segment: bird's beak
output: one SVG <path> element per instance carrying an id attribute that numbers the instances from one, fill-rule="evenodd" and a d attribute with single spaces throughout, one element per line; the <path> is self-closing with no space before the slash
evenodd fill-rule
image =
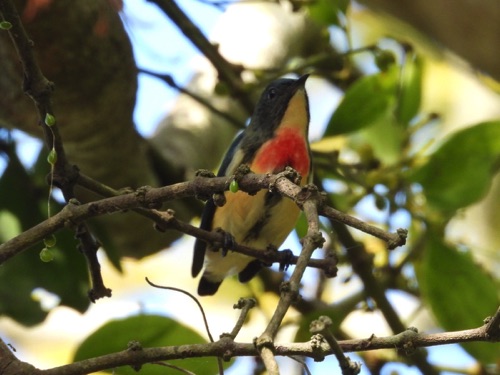
<path id="1" fill-rule="evenodd" d="M 298 87 L 305 87 L 305 83 L 309 76 L 309 74 L 305 74 L 301 76 L 297 81 L 297 83 L 296 81 Z"/>

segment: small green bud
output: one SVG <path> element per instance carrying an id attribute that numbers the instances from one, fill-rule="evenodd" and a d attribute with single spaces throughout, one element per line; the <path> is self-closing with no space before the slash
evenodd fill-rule
<path id="1" fill-rule="evenodd" d="M 0 24 L 0 29 L 4 30 L 8 30 L 12 28 L 12 24 L 10 22 L 6 21 L 1 21 Z"/>
<path id="2" fill-rule="evenodd" d="M 56 121 L 55 117 L 51 114 L 50 113 L 46 113 L 45 119 L 44 121 L 46 125 L 50 127 L 54 125 L 55 125 Z"/>
<path id="3" fill-rule="evenodd" d="M 375 198 L 375 205 L 379 210 L 383 210 L 387 208 L 387 202 L 385 198 L 379 195 L 376 195 Z"/>
<path id="4" fill-rule="evenodd" d="M 232 193 L 236 193 L 239 189 L 239 185 L 237 181 L 235 180 L 233 180 L 230 184 L 229 189 Z"/>
<path id="5" fill-rule="evenodd" d="M 55 165 L 57 161 L 57 153 L 55 149 L 53 148 L 49 153 L 47 159 L 48 163 L 52 165 Z"/>
<path id="6" fill-rule="evenodd" d="M 302 66 L 304 65 L 304 59 L 300 57 L 292 57 L 292 58 L 288 60 L 286 68 L 291 71 L 296 70 Z"/>
<path id="7" fill-rule="evenodd" d="M 378 68 L 382 71 L 387 71 L 390 67 L 392 65 L 397 61 L 393 52 L 388 50 L 378 50 L 375 54 L 375 62 Z"/>
<path id="8" fill-rule="evenodd" d="M 54 259 L 54 255 L 52 251 L 51 250 L 47 248 L 43 248 L 40 253 L 39 255 L 42 262 L 50 262 Z"/>
<path id="9" fill-rule="evenodd" d="M 55 246 L 57 242 L 56 238 L 52 233 L 50 236 L 46 237 L 43 241 L 46 248 L 51 248 Z"/>
<path id="10" fill-rule="evenodd" d="M 215 86 L 214 91 L 216 95 L 221 96 L 227 96 L 231 93 L 227 84 L 223 82 L 218 82 Z"/>

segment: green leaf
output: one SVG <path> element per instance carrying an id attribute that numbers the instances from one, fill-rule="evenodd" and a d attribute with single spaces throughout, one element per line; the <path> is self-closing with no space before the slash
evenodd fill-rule
<path id="1" fill-rule="evenodd" d="M 54 247 L 57 243 L 57 238 L 54 236 L 56 235 L 51 234 L 43 240 L 45 246 L 48 248 Z"/>
<path id="2" fill-rule="evenodd" d="M 333 25 L 342 26 L 339 18 L 339 14 L 345 14 L 347 10 L 349 4 L 349 0 L 318 0 L 310 3 L 308 7 L 310 17 L 319 24 L 325 26 L 329 26 Z"/>
<path id="3" fill-rule="evenodd" d="M 47 248 L 43 248 L 40 252 L 39 257 L 40 255 L 40 260 L 47 263 L 52 261 L 54 258 L 54 252 L 51 250 Z"/>
<path id="4" fill-rule="evenodd" d="M 422 81 L 423 63 L 421 58 L 411 52 L 408 52 L 404 64 L 401 68 L 400 82 L 396 108 L 395 111 L 396 118 L 399 122 L 401 124 L 407 125 L 417 114 L 420 108 L 422 89 Z"/>
<path id="5" fill-rule="evenodd" d="M 374 55 L 375 59 L 375 63 L 380 71 L 386 71 L 392 66 L 396 63 L 396 57 L 394 53 L 390 50 L 383 50 L 377 49 Z"/>
<path id="6" fill-rule="evenodd" d="M 308 226 L 307 219 L 302 211 L 301 210 L 299 217 L 295 226 L 295 228 L 297 235 L 299 238 L 303 238 L 307 233 Z"/>
<path id="7" fill-rule="evenodd" d="M 12 24 L 10 22 L 6 21 L 0 21 L 0 29 L 3 30 L 10 30 L 12 28 Z"/>
<path id="8" fill-rule="evenodd" d="M 81 312 L 85 311 L 90 303 L 86 292 L 88 288 L 88 274 L 84 257 L 77 251 L 74 235 L 71 231 L 65 229 L 57 233 L 57 245 L 51 249 L 54 255 L 54 260 L 49 263 L 43 263 L 40 258 L 40 252 L 44 246 L 42 242 L 10 259 L 0 267 L 0 315 L 8 316 L 20 323 L 28 326 L 37 324 L 43 321 L 47 315 L 38 302 L 32 299 L 32 291 L 37 288 L 42 288 L 57 295 L 60 299 L 60 304 L 74 308 Z M 43 177 L 37 180 L 36 175 L 46 176 L 49 167 L 46 162 L 37 164 L 34 171 L 27 172 L 17 157 L 14 145 L 10 144 L 8 149 L 9 163 L 0 180 L 0 218 L 9 225 L 0 229 L 0 242 L 4 242 L 17 235 L 21 232 L 32 227 L 46 219 L 48 188 Z M 52 212 L 56 212 L 62 208 L 58 205 L 53 203 Z M 45 159 L 42 151 L 40 158 Z"/>
<path id="9" fill-rule="evenodd" d="M 423 298 L 428 304 L 440 325 L 446 330 L 464 330 L 481 326 L 485 318 L 494 314 L 499 304 L 499 287 L 490 276 L 479 266 L 473 260 L 470 253 L 462 252 L 443 243 L 441 239 L 435 234 L 429 232 L 422 263 L 417 269 L 417 276 Z M 498 359 L 498 348 L 488 343 L 472 343 L 463 345 L 466 350 L 477 359 L 483 363 L 491 363 Z"/>
<path id="10" fill-rule="evenodd" d="M 456 132 L 432 154 L 426 164 L 414 172 L 412 180 L 422 185 L 428 203 L 435 208 L 447 214 L 452 214 L 459 208 L 464 207 L 481 199 L 488 191 L 495 169 L 495 165 L 500 159 L 500 121 L 493 121 L 479 124 Z"/>
<path id="11" fill-rule="evenodd" d="M 367 144 L 371 147 L 375 158 L 379 160 L 386 165 L 392 165 L 397 163 L 402 157 L 402 151 L 406 137 L 406 129 L 397 124 L 392 113 L 380 118 L 369 126 L 361 130 L 357 135 Z"/>
<path id="12" fill-rule="evenodd" d="M 55 125 L 56 124 L 56 120 L 54 116 L 55 115 L 49 114 L 51 113 L 46 113 L 45 119 L 44 121 L 47 126 L 51 127 Z"/>
<path id="13" fill-rule="evenodd" d="M 376 122 L 391 111 L 394 106 L 396 96 L 399 71 L 399 67 L 393 66 L 386 71 L 360 78 L 346 91 L 345 95 L 329 122 L 324 136 L 330 136 L 352 132 L 366 127 Z"/>
<path id="14" fill-rule="evenodd" d="M 57 161 L 57 153 L 55 149 L 53 148 L 52 148 L 49 153 L 47 157 L 48 164 L 55 165 Z"/>
<path id="15" fill-rule="evenodd" d="M 169 318 L 157 315 L 140 315 L 123 319 L 110 321 L 88 337 L 84 341 L 77 350 L 74 357 L 74 361 L 78 361 L 125 350 L 131 341 L 137 341 L 142 348 L 166 346 L 175 346 L 187 344 L 198 344 L 207 342 L 198 333 L 174 320 Z M 188 370 L 197 374 L 214 374 L 218 372 L 217 362 L 215 358 L 191 358 L 185 359 L 168 360 L 168 363 Z M 155 365 L 143 365 L 140 374 L 153 375 L 178 374 L 178 370 L 172 370 L 167 367 Z M 107 370 L 120 375 L 131 374 L 138 374 L 135 370 L 127 366 Z"/>

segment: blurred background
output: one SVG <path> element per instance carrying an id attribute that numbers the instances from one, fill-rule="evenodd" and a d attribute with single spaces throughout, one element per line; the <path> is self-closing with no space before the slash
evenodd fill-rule
<path id="1" fill-rule="evenodd" d="M 405 328 L 412 326 L 428 333 L 479 327 L 498 308 L 500 257 L 500 181 L 498 175 L 500 148 L 500 105 L 498 59 L 498 8 L 491 1 L 459 2 L 451 8 L 445 1 L 417 1 L 406 8 L 382 0 L 255 1 L 181 0 L 176 4 L 218 50 L 227 63 L 217 69 L 192 42 L 193 35 L 180 30 L 181 19 L 166 15 L 153 1 L 28 0 L 15 2 L 31 38 L 43 73 L 55 83 L 54 111 L 68 157 L 82 172 L 115 189 L 147 185 L 160 186 L 192 178 L 197 168 L 216 170 L 226 148 L 251 115 L 252 105 L 267 82 L 278 77 L 310 73 L 307 83 L 311 115 L 310 141 L 314 157 L 315 183 L 328 193 L 330 205 L 386 230 L 409 229 L 408 245 L 389 252 L 382 241 L 351 229 L 352 242 L 334 222 L 322 221 L 326 244 L 314 257 L 337 254 L 338 276 L 329 280 L 316 270 L 308 270 L 303 280 L 304 303 L 290 310 L 276 342 L 307 341 L 309 322 L 321 315 L 331 316 L 338 339 L 393 335 L 393 323 L 366 286 L 367 277 L 373 276 Z M 93 355 L 125 349 L 102 329 L 115 320 L 129 341 L 135 338 L 137 317 L 157 316 L 170 319 L 160 341 L 142 341 L 154 345 L 180 344 L 170 334 L 180 328 L 187 344 L 207 339 L 196 305 L 183 294 L 150 288 L 144 279 L 195 293 L 197 282 L 189 276 L 193 238 L 172 232 L 158 233 L 149 221 L 132 213 L 120 213 L 92 221 L 93 233 L 104 246 L 99 253 L 105 285 L 113 290 L 113 296 L 90 304 L 86 295 L 89 288 L 85 262 L 69 229 L 56 234 L 57 244 L 49 249 L 55 260 L 46 264 L 39 259 L 43 243 L 4 263 L 0 269 L 0 336 L 14 347 L 18 358 L 40 368 L 51 368 Z M 46 218 L 49 191 L 44 178 L 50 171 L 35 108 L 21 90 L 22 72 L 8 35 L 0 35 L 1 92 L 0 102 L 0 239 L 2 243 Z M 274 270 L 244 285 L 228 279 L 215 297 L 201 298 L 214 337 L 232 330 L 239 313 L 231 307 L 241 296 L 252 296 L 259 301 L 236 340 L 249 343 L 262 332 L 276 307 L 279 282 L 293 271 L 292 266 L 284 275 Z M 456 344 L 428 348 L 426 361 L 442 374 L 469 374 L 498 373 L 499 344 L 474 344 L 464 347 Z M 424 374 L 414 356 L 400 356 L 392 349 L 349 355 L 363 364 L 361 374 Z M 195 199 L 165 203 L 179 218 L 197 224 L 203 206 Z M 226 374 L 257 374 L 262 364 L 252 358 L 240 358 L 227 370 Z M 321 362 L 306 361 L 311 374 L 339 372 L 334 357 Z M 302 219 L 283 247 L 298 255 L 305 224 Z M 283 374 L 305 374 L 303 366 L 291 359 L 279 358 Z M 368 255 L 370 276 L 360 274 L 351 264 L 362 255 Z M 221 74 L 221 68 L 240 78 L 246 96 L 236 96 L 235 85 Z M 203 358 L 194 366 L 209 373 L 216 360 Z M 51 198 L 54 213 L 65 203 L 56 189 Z M 83 203 L 99 196 L 82 188 L 77 194 Z M 145 366 L 143 374 L 168 373 L 169 369 Z M 102 338 L 109 346 L 94 347 Z"/>

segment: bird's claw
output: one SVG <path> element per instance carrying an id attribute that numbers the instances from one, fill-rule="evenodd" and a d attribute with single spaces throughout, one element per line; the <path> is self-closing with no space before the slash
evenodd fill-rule
<path id="1" fill-rule="evenodd" d="M 283 257 L 281 262 L 279 264 L 279 271 L 282 272 L 287 271 L 290 265 L 292 264 L 291 261 L 293 257 L 294 256 L 292 251 L 288 249 L 286 249 L 281 251 Z"/>
<path id="2" fill-rule="evenodd" d="M 236 243 L 234 236 L 220 228 L 217 228 L 217 232 L 221 233 L 223 235 L 223 239 L 221 249 L 221 254 L 224 258 L 227 254 L 229 250 L 233 249 Z"/>

